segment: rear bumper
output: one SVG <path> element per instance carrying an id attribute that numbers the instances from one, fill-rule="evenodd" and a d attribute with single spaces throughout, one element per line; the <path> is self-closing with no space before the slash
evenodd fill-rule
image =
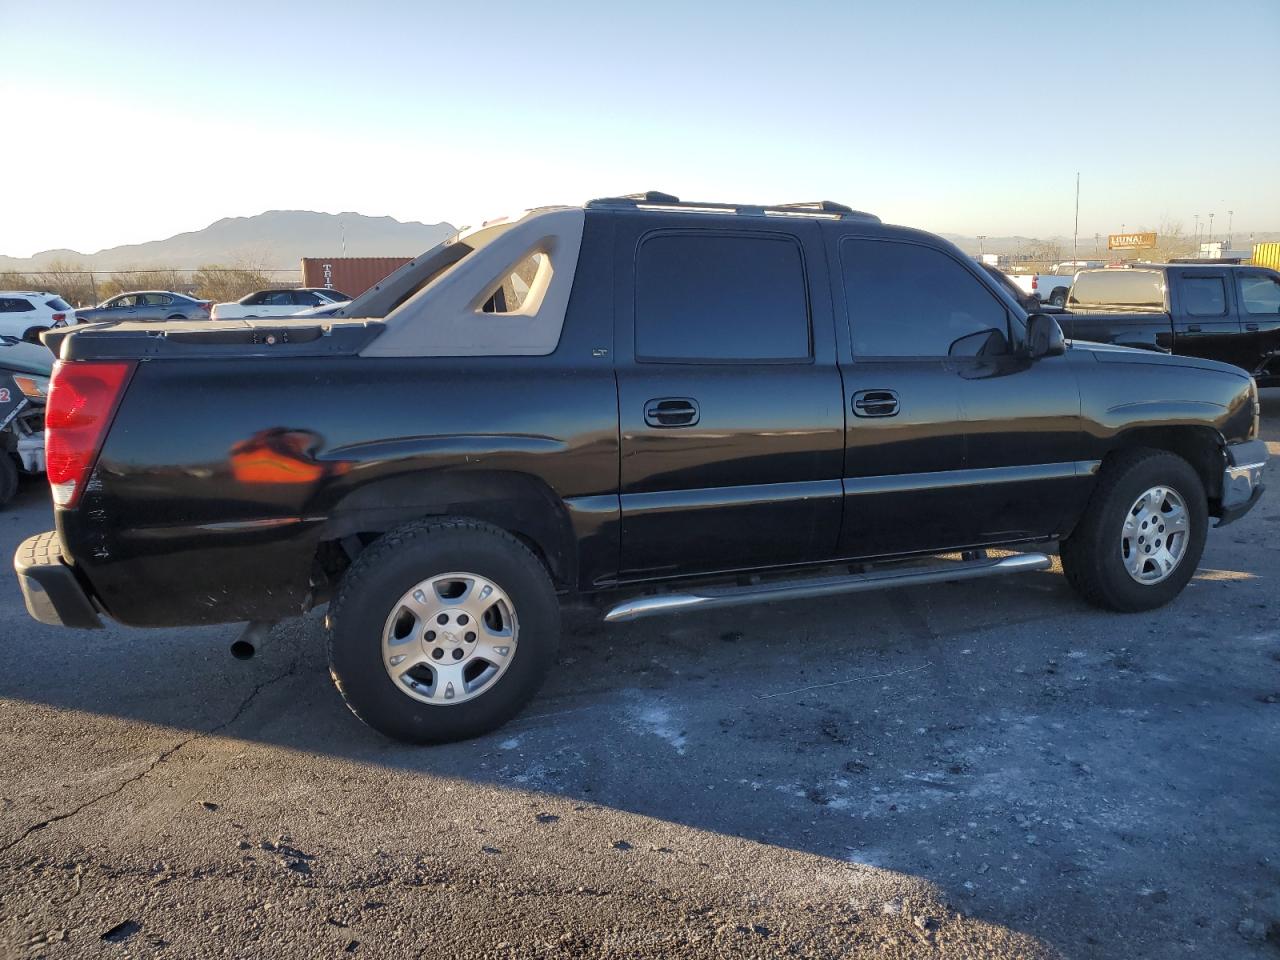
<path id="1" fill-rule="evenodd" d="M 1261 440 L 1227 444 L 1226 450 L 1228 463 L 1223 474 L 1221 511 L 1216 526 L 1221 527 L 1245 515 L 1257 502 L 1265 488 L 1262 478 L 1263 470 L 1270 456 L 1265 442 Z"/>
<path id="2" fill-rule="evenodd" d="M 39 622 L 52 625 L 92 629 L 103 627 L 97 610 L 72 569 L 63 559 L 57 532 L 51 531 L 28 538 L 19 546 L 14 558 L 14 566 L 23 594 L 28 613 Z"/>

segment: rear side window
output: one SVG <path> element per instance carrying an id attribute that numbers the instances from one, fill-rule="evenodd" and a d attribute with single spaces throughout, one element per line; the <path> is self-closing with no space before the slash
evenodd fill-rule
<path id="1" fill-rule="evenodd" d="M 1163 271 L 1119 269 L 1090 272 L 1084 272 L 1077 276 L 1070 292 L 1069 303 L 1086 307 L 1097 306 L 1109 306 L 1163 310 L 1165 306 L 1165 286 Z"/>
<path id="2" fill-rule="evenodd" d="M 1280 314 L 1280 281 L 1267 275 L 1249 274 L 1241 274 L 1238 278 L 1238 290 L 1242 309 L 1249 314 Z"/>
<path id="3" fill-rule="evenodd" d="M 968 269 L 940 250 L 916 244 L 881 240 L 845 239 L 840 248 L 854 356 L 858 358 L 901 357 L 991 356 L 1008 352 L 1008 315 L 1002 303 Z"/>
<path id="4" fill-rule="evenodd" d="M 495 288 L 482 306 L 482 311 L 486 313 L 513 313 L 521 311 L 529 302 L 534 291 L 539 285 L 540 272 L 543 276 L 543 284 L 548 279 L 549 261 L 546 253 L 534 252 L 520 261 L 511 271 L 499 280 Z"/>
<path id="5" fill-rule="evenodd" d="M 1226 293 L 1224 280 L 1218 276 L 1195 277 L 1183 276 L 1181 286 L 1184 308 L 1188 315 L 1205 317 L 1214 316 L 1222 316 L 1226 314 Z"/>
<path id="6" fill-rule="evenodd" d="M 293 302 L 298 305 L 311 306 L 316 306 L 323 302 L 319 296 L 313 292 L 300 290 L 293 293 Z"/>
<path id="7" fill-rule="evenodd" d="M 46 301 L 46 305 L 55 311 L 67 311 L 72 309 L 70 305 L 66 301 L 59 297 L 54 297 Z"/>
<path id="8" fill-rule="evenodd" d="M 636 360 L 654 362 L 807 362 L 812 354 L 806 281 L 801 248 L 792 236 L 692 231 L 652 234 L 642 241 L 636 256 L 635 343 Z"/>
<path id="9" fill-rule="evenodd" d="M 27 300 L 23 298 L 5 298 L 0 300 L 0 312 L 7 312 L 11 313 L 22 312 L 29 312 L 34 309 L 31 303 Z"/>

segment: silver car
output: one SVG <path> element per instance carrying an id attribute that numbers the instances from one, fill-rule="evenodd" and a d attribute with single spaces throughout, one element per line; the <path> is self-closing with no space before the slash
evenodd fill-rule
<path id="1" fill-rule="evenodd" d="M 78 323 L 90 323 L 108 321 L 206 320 L 210 318 L 211 302 L 169 291 L 139 291 L 120 294 L 105 301 L 97 307 L 77 310 L 76 317 Z"/>

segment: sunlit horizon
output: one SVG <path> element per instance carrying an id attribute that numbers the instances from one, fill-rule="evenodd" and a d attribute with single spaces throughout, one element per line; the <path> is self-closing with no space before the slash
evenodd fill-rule
<path id="1" fill-rule="evenodd" d="M 578 2 L 529 7 L 506 3 L 441 8 L 405 3 L 226 4 L 216 16 L 147 0 L 110 7 L 76 1 L 6 6 L 0 48 L 0 95 L 26 144 L 6 154 L 0 254 L 20 257 L 63 247 L 84 254 L 201 229 L 222 218 L 295 209 L 464 225 L 530 207 L 653 188 L 700 200 L 763 202 L 833 199 L 899 223 L 968 236 L 1070 237 L 1074 229 L 1076 171 L 1081 174 L 1079 237 L 1177 224 L 1189 235 L 1213 213 L 1215 236 L 1280 230 L 1280 182 L 1258 160 L 1280 152 L 1280 126 L 1269 100 L 1280 6 L 1257 0 L 1232 5 L 1229 16 L 1252 27 L 1229 32 L 1230 45 L 1205 49 L 1225 12 L 1182 1 L 1142 9 L 1001 2 L 971 8 L 931 3 L 882 7 L 820 3 L 799 6 L 649 3 L 629 16 Z M 1051 21 L 1097 28 L 1063 31 L 1062 42 L 1038 51 L 1028 45 Z M 58 38 L 52 52 L 29 37 Z"/>

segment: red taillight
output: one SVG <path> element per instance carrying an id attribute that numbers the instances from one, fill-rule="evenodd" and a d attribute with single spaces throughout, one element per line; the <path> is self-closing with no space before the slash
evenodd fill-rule
<path id="1" fill-rule="evenodd" d="M 45 412 L 45 448 L 46 468 L 55 505 L 62 507 L 72 507 L 77 503 L 96 460 L 107 429 L 135 364 L 131 362 L 59 362 L 54 363 Z"/>
<path id="2" fill-rule="evenodd" d="M 1038 276 L 1033 274 L 1031 281 L 1031 287 L 1032 291 L 1038 290 Z"/>
<path id="3" fill-rule="evenodd" d="M 53 322 L 60 322 L 65 321 L 66 317 L 66 313 L 53 313 L 52 318 Z"/>

